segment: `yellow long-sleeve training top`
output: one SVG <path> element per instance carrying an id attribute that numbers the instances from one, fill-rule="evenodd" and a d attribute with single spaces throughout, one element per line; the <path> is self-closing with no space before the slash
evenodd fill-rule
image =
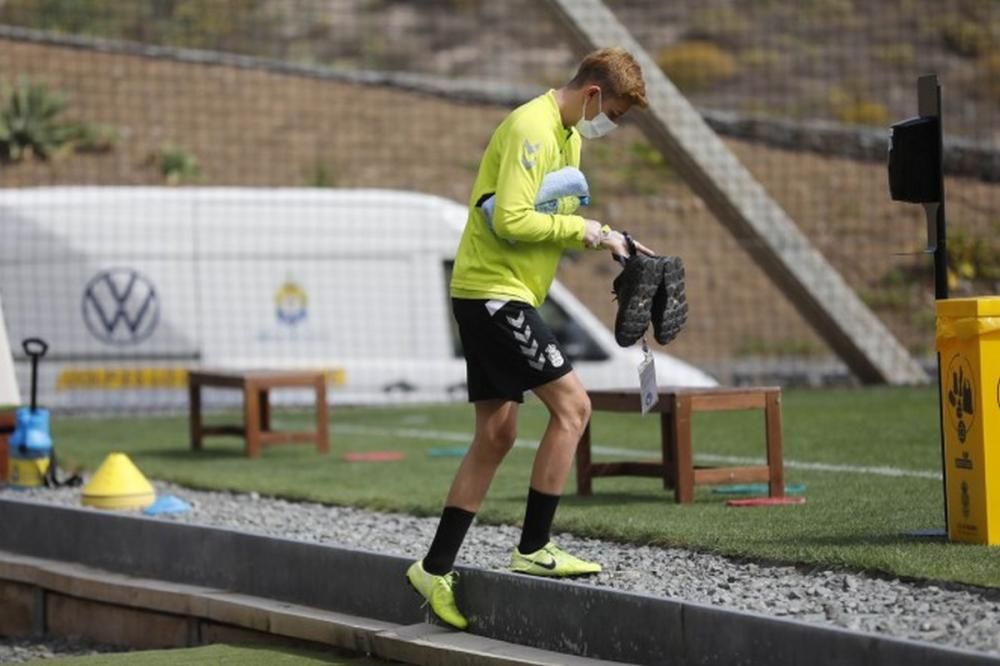
<path id="1" fill-rule="evenodd" d="M 456 255 L 451 281 L 450 294 L 458 298 L 519 300 L 537 307 L 544 301 L 556 271 L 563 250 L 570 247 L 582 248 L 585 226 L 582 216 L 541 213 L 535 210 L 535 199 L 544 176 L 565 166 L 579 167 L 581 139 L 577 130 L 563 126 L 553 89 L 512 111 L 495 131 L 483 156 L 469 202 L 469 215 Z M 492 231 L 477 203 L 492 193 L 496 196 Z"/>

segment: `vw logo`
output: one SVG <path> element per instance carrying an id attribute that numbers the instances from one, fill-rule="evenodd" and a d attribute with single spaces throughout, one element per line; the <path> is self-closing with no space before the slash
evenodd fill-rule
<path id="1" fill-rule="evenodd" d="M 99 273 L 89 281 L 84 290 L 82 304 L 82 315 L 88 329 L 95 338 L 107 344 L 119 346 L 135 345 L 148 338 L 156 327 L 159 317 L 159 301 L 155 287 L 150 280 L 137 271 L 126 268 L 113 268 Z"/>

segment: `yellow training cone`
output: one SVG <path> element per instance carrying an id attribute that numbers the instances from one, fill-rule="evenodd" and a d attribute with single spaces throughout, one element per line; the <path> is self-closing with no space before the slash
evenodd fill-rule
<path id="1" fill-rule="evenodd" d="M 155 499 L 155 492 L 153 487 L 140 471 L 124 453 L 111 453 L 104 461 L 82 491 L 82 504 L 89 506 L 110 509 L 142 509 L 152 504 Z"/>

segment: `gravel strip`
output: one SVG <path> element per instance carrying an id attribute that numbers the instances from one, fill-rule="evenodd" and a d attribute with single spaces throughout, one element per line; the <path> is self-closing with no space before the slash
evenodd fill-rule
<path id="1" fill-rule="evenodd" d="M 944 584 L 925 584 L 829 570 L 800 571 L 794 567 L 763 565 L 671 548 L 630 545 L 560 534 L 555 537 L 560 546 L 584 558 L 603 563 L 604 573 L 578 582 L 629 591 L 863 631 L 930 642 L 1000 655 L 1000 590 Z M 286 501 L 249 494 L 198 491 L 155 482 L 158 495 L 176 494 L 193 506 L 191 513 L 161 515 L 160 519 L 248 531 L 317 543 L 356 548 L 416 558 L 422 556 L 432 540 L 438 519 Z M 469 532 L 458 563 L 503 571 L 521 531 L 517 527 L 476 525 Z M 79 489 L 0 489 L 0 494 L 80 507 Z"/>
<path id="2" fill-rule="evenodd" d="M 13 639 L 0 637 L 0 663 L 22 663 L 37 660 L 79 656 L 90 656 L 113 652 L 121 652 L 125 649 L 82 641 L 49 638 L 43 639 Z"/>

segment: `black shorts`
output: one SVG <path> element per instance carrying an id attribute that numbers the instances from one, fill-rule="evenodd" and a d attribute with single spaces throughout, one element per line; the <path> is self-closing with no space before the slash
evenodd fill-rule
<path id="1" fill-rule="evenodd" d="M 572 372 L 572 365 L 552 332 L 535 309 L 526 303 L 509 300 L 497 309 L 501 301 L 452 298 L 453 314 L 457 322 L 467 366 L 467 383 L 470 402 L 499 399 L 523 402 L 523 393 Z"/>

